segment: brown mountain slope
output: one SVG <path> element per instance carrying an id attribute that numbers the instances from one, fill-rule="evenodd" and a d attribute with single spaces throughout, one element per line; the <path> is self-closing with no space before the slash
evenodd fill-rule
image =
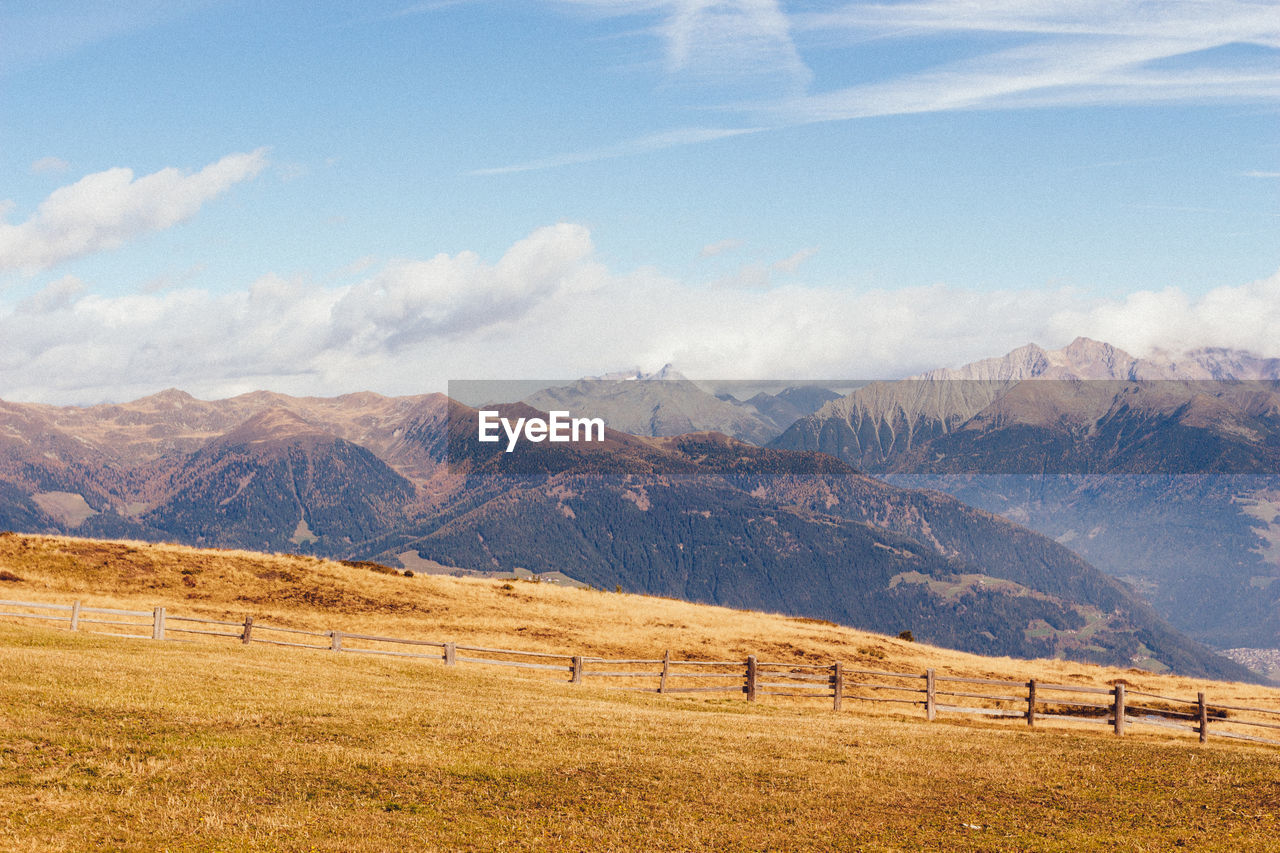
<path id="1" fill-rule="evenodd" d="M 130 407 L 101 407 L 95 412 L 37 413 L 46 423 L 95 421 L 87 439 L 73 446 L 84 459 L 114 453 L 107 461 L 65 466 L 74 479 L 10 503 L 14 527 L 112 537 L 129 537 L 396 560 L 403 553 L 467 569 L 561 571 L 587 584 L 779 610 L 893 631 L 909 628 L 921 636 L 967 649 L 1024 655 L 1052 654 L 1244 677 L 1248 674 L 1171 632 L 1127 592 L 1054 543 L 938 495 L 930 497 L 877 484 L 822 456 L 765 450 L 722 437 L 702 436 L 690 445 L 609 432 L 603 447 L 524 443 L 515 453 L 475 441 L 475 412 L 438 397 L 403 398 L 357 395 L 329 400 L 256 393 L 210 404 L 167 392 Z M 153 454 L 180 441 L 200 444 L 194 452 Z M 508 416 L 534 416 L 527 406 L 505 407 Z M 200 438 L 224 422 L 232 424 L 213 438 Z"/>
<path id="2" fill-rule="evenodd" d="M 563 571 L 590 585 L 807 615 L 884 631 L 910 629 L 918 636 L 972 651 L 1030 656 L 1055 654 L 1097 661 L 1130 661 L 1187 672 L 1230 671 L 1243 679 L 1248 673 L 1181 639 L 1126 590 L 1056 543 L 941 494 L 902 490 L 874 480 L 825 455 L 763 449 L 713 433 L 656 440 L 611 433 L 607 449 L 589 445 L 521 444 L 512 453 L 474 440 L 475 411 L 458 406 L 451 423 L 456 436 L 450 454 L 467 487 L 442 511 L 367 543 L 367 553 L 385 561 L 426 559 L 479 571 Z M 509 418 L 531 410 L 517 405 L 502 410 Z"/>
<path id="3" fill-rule="evenodd" d="M 772 447 L 821 450 L 902 486 L 937 488 L 1051 536 L 1112 575 L 1132 585 L 1179 629 L 1218 648 L 1280 646 L 1280 558 L 1273 546 L 1277 527 L 1271 499 L 1280 489 L 1280 389 L 1276 360 L 1219 350 L 1200 351 L 1180 360 L 1135 358 L 1113 348 L 1082 340 L 1055 354 L 1031 347 L 956 370 L 939 370 L 913 380 L 869 386 L 794 424 Z"/>

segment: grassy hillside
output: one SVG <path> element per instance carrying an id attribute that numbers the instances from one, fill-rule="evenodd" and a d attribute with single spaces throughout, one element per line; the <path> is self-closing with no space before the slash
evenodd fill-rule
<path id="1" fill-rule="evenodd" d="M 1184 695 L 1207 689 L 1217 701 L 1280 700 L 1280 689 L 1068 662 L 979 656 L 807 619 L 689 603 L 673 599 L 538 584 L 399 573 L 305 556 L 4 533 L 0 533 L 0 569 L 21 580 L 0 582 L 0 597 L 64 603 L 79 597 L 86 605 L 148 608 L 163 604 L 174 614 L 238 620 L 251 613 L 258 622 L 314 630 L 337 630 L 600 657 L 655 657 L 668 648 L 676 658 L 744 659 L 749 653 L 779 661 L 847 663 L 881 669 L 921 671 L 930 666 L 956 675 L 1023 679 L 1031 677 L 1099 685 L 1123 677 L 1133 688 Z"/>
<path id="2" fill-rule="evenodd" d="M 221 641 L 184 644 L 121 640 L 0 620 L 0 847 L 11 850 L 331 850 L 442 849 L 487 850 L 1174 849 L 1274 849 L 1280 802 L 1276 748 L 1210 743 L 1142 731 L 1120 740 L 1098 729 L 1036 729 L 1015 723 L 926 722 L 914 713 L 869 713 L 853 702 L 839 715 L 816 705 L 643 695 L 481 668 L 330 654 Z M 1249 685 L 1223 685 L 1059 662 L 980 658 L 812 622 L 641 597 L 520 583 L 389 575 L 309 558 L 0 535 L 0 569 L 22 579 L 0 585 L 0 597 L 169 607 L 171 611 L 229 617 L 249 612 L 267 622 L 601 655 L 653 654 L 669 647 L 679 656 L 740 657 L 753 651 L 794 660 L 833 659 L 912 669 L 933 666 L 964 674 L 1088 680 L 1122 677 L 1147 689 L 1276 702 L 1280 692 Z"/>

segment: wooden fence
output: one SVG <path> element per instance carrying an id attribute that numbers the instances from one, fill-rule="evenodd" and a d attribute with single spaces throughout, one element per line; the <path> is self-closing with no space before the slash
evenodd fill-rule
<path id="1" fill-rule="evenodd" d="M 27 612 L 0 611 L 0 617 L 68 623 L 70 630 L 122 637 L 171 641 L 206 636 L 316 650 L 439 660 L 450 667 L 461 663 L 513 667 L 562 673 L 570 683 L 618 679 L 618 689 L 666 694 L 721 693 L 743 695 L 748 702 L 771 696 L 825 701 L 838 712 L 846 702 L 888 703 L 920 708 L 928 721 L 942 714 L 1022 719 L 1031 728 L 1044 721 L 1064 720 L 1107 726 L 1121 736 L 1129 725 L 1148 725 L 1197 735 L 1202 744 L 1212 735 L 1280 746 L 1280 710 L 1210 702 L 1202 691 L 1193 699 L 1139 691 L 1121 681 L 1107 687 L 965 677 L 941 674 L 885 671 L 849 667 L 840 662 L 817 664 L 762 661 L 752 654 L 745 661 L 673 660 L 669 653 L 654 659 L 617 659 L 461 645 L 456 643 L 379 636 L 339 631 L 314 631 L 265 625 L 248 616 L 238 622 L 168 614 L 165 608 L 130 610 L 32 602 L 0 601 L 0 606 Z"/>

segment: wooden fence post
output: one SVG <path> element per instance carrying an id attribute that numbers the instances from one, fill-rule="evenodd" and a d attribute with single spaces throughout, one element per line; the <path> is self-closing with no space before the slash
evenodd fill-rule
<path id="1" fill-rule="evenodd" d="M 1036 681 L 1033 677 L 1028 683 L 1028 695 L 1026 717 L 1028 727 L 1034 727 L 1035 723 L 1036 693 Z"/>
<path id="2" fill-rule="evenodd" d="M 756 701 L 757 685 L 757 661 L 756 656 L 751 655 L 747 657 L 746 668 L 746 679 L 744 690 L 748 702 L 752 702 Z"/>
<path id="3" fill-rule="evenodd" d="M 930 668 L 926 670 L 926 717 L 929 722 L 935 720 L 936 714 L 936 698 L 935 675 L 934 669 Z"/>
<path id="4" fill-rule="evenodd" d="M 331 634 L 331 650 L 335 652 L 342 652 L 342 637 L 343 635 L 341 631 L 334 630 L 330 632 Z"/>
<path id="5" fill-rule="evenodd" d="M 832 674 L 831 678 L 833 691 L 833 711 L 841 711 L 843 691 L 843 684 L 842 663 L 837 661 L 832 666 Z"/>
<path id="6" fill-rule="evenodd" d="M 658 693 L 666 693 L 669 673 L 670 675 L 670 667 L 671 655 L 669 649 L 664 652 L 663 664 Z"/>
<path id="7" fill-rule="evenodd" d="M 81 606 L 81 602 L 77 600 L 73 602 L 70 620 L 70 631 L 77 631 L 79 623 Z"/>
<path id="8" fill-rule="evenodd" d="M 456 643 L 452 642 L 447 642 L 444 646 L 444 664 L 450 666 L 456 665 Z"/>
<path id="9" fill-rule="evenodd" d="M 248 645 L 251 641 L 251 636 L 253 625 L 253 617 L 246 614 L 242 636 L 242 643 Z"/>
<path id="10" fill-rule="evenodd" d="M 165 607 L 155 607 L 153 613 L 153 632 L 152 639 L 157 640 L 164 640 L 164 633 L 165 611 Z"/>
<path id="11" fill-rule="evenodd" d="M 581 683 L 583 680 L 584 666 L 584 660 L 582 656 L 573 656 L 571 664 L 571 683 Z"/>
<path id="12" fill-rule="evenodd" d="M 1114 733 L 1118 736 L 1123 736 L 1125 727 L 1125 687 L 1124 683 L 1117 683 L 1114 687 L 1114 703 L 1113 707 L 1114 719 Z"/>
<path id="13" fill-rule="evenodd" d="M 1207 742 L 1208 730 L 1208 711 L 1204 691 L 1197 694 L 1197 707 L 1199 742 L 1202 743 Z"/>

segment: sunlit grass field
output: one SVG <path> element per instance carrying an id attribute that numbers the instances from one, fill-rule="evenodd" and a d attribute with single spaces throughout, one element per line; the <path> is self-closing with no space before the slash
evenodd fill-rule
<path id="1" fill-rule="evenodd" d="M 1280 849 L 1280 748 L 1211 742 L 1139 730 L 1119 739 L 1099 727 L 1027 729 L 1024 723 L 954 720 L 927 723 L 917 711 L 875 711 L 852 701 L 838 714 L 825 703 L 659 696 L 502 670 L 241 644 L 226 639 L 174 644 L 104 637 L 0 619 L 0 844 L 6 850 L 1063 850 Z M 811 622 L 604 592 L 566 590 L 531 584 L 394 576 L 307 559 L 13 536 L 0 537 L 0 569 L 22 578 L 0 586 L 0 597 L 150 606 L 206 615 L 244 614 L 286 624 L 590 654 L 741 656 L 751 652 L 1004 676 L 1083 677 L 1100 684 L 1118 671 L 1061 662 L 986 659 Z M 1151 689 L 1206 689 L 1205 682 L 1123 673 Z M 1249 685 L 1209 685 L 1214 694 L 1274 700 L 1278 692 Z"/>

